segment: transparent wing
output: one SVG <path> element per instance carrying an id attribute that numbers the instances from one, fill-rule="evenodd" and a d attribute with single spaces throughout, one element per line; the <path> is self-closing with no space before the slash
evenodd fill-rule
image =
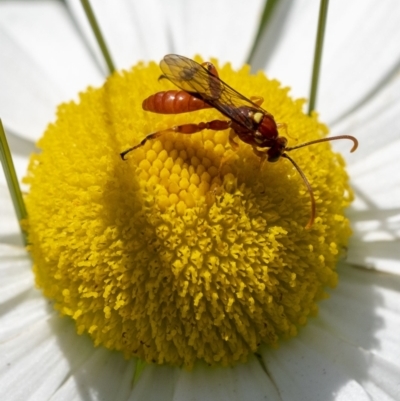
<path id="1" fill-rule="evenodd" d="M 268 114 L 267 112 L 232 88 L 217 77 L 212 74 L 204 67 L 191 59 L 178 55 L 171 54 L 165 56 L 160 63 L 160 67 L 163 73 L 163 76 L 167 78 L 178 87 L 196 97 L 200 98 L 218 110 L 223 114 L 249 130 L 255 130 L 255 121 L 248 115 L 252 111 L 258 111 L 264 114 Z"/>

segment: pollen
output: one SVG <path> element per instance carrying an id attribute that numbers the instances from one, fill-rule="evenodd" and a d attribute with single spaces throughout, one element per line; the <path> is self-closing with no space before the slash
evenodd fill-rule
<path id="1" fill-rule="evenodd" d="M 305 229 L 310 215 L 310 197 L 300 176 L 288 160 L 283 159 L 276 163 L 261 163 L 248 144 L 242 143 L 235 150 L 230 146 L 228 130 L 218 132 L 207 130 L 191 135 L 168 132 L 129 153 L 126 161 L 121 160 L 120 153 L 138 144 L 149 134 L 181 124 L 191 124 L 227 118 L 214 109 L 174 115 L 153 114 L 142 109 L 142 100 L 157 92 L 176 89 L 167 79 L 159 80 L 160 71 L 157 64 L 138 64 L 130 70 L 112 74 L 101 88 L 89 88 L 80 94 L 78 100 L 60 105 L 54 122 L 49 125 L 38 145 L 41 152 L 32 156 L 25 181 L 30 187 L 26 200 L 28 215 L 29 249 L 32 255 L 37 286 L 53 301 L 56 310 L 74 320 L 79 334 L 87 333 L 96 345 L 123 352 L 126 358 L 136 357 L 151 363 L 191 367 L 200 359 L 211 365 L 231 366 L 244 361 L 262 345 L 277 347 L 280 341 L 295 336 L 311 315 L 316 315 L 319 301 L 327 297 L 326 288 L 335 286 L 338 280 L 335 266 L 346 245 L 351 232 L 344 210 L 353 199 L 342 157 L 332 151 L 329 142 L 292 151 L 291 156 L 301 168 L 312 186 L 316 202 L 316 219 L 311 229 Z M 315 114 L 308 116 L 303 113 L 304 100 L 291 100 L 285 87 L 261 73 L 251 75 L 248 65 L 235 72 L 229 64 L 218 68 L 221 79 L 247 97 L 260 96 L 264 98 L 263 106 L 280 123 L 286 123 L 290 146 L 324 137 L 329 132 Z"/>

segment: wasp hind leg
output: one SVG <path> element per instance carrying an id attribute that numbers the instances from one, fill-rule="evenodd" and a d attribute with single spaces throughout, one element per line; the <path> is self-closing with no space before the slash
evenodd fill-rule
<path id="1" fill-rule="evenodd" d="M 168 130 L 159 131 L 149 135 L 144 138 L 139 144 L 128 149 L 120 153 L 122 160 L 126 160 L 125 156 L 132 151 L 142 146 L 149 140 L 154 139 L 158 137 L 167 132 L 171 132 L 171 130 L 170 129 L 166 129 Z"/>
<path id="2" fill-rule="evenodd" d="M 151 134 L 145 137 L 139 144 L 124 151 L 120 155 L 122 160 L 126 160 L 125 156 L 132 151 L 144 145 L 148 141 L 159 137 L 164 134 L 169 133 L 178 133 L 185 134 L 189 135 L 197 133 L 205 129 L 216 130 L 214 131 L 224 130 L 228 129 L 231 125 L 231 121 L 213 120 L 208 122 L 203 122 L 196 124 L 185 124 L 172 127 L 165 130 L 159 131 Z"/>

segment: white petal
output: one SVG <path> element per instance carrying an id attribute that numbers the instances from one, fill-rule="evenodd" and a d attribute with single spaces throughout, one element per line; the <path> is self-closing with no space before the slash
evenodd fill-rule
<path id="1" fill-rule="evenodd" d="M 0 183 L 0 243 L 11 245 L 23 246 L 23 243 L 20 228 L 18 222 L 7 186 L 3 183 Z"/>
<path id="2" fill-rule="evenodd" d="M 217 57 L 224 62 L 229 61 L 239 67 L 244 63 L 250 49 L 255 33 L 263 4 L 263 0 L 253 0 L 245 2 L 237 0 L 190 2 L 182 0 L 177 0 L 166 2 L 158 0 L 152 0 L 138 3 L 129 1 L 120 1 L 117 6 L 115 2 L 92 2 L 92 6 L 101 27 L 109 48 L 119 68 L 127 68 L 139 59 L 152 60 L 160 60 L 166 53 L 178 53 L 191 57 L 196 54 L 201 54 L 204 58 Z M 79 1 L 75 0 L 69 0 L 68 4 L 91 45 L 94 52 L 101 58 L 96 44 Z"/>
<path id="3" fill-rule="evenodd" d="M 329 122 L 334 121 L 372 93 L 394 70 L 398 64 L 400 57 L 398 20 L 400 19 L 400 3 L 396 0 L 392 0 L 379 3 L 373 0 L 364 0 L 352 1 L 340 0 L 329 3 L 328 20 L 321 69 L 321 81 L 318 97 L 317 109 L 321 112 L 322 119 Z M 309 92 L 318 16 L 318 3 L 305 0 L 295 0 L 291 9 L 289 1 L 282 6 L 283 10 L 278 16 L 279 21 L 275 22 L 267 34 L 279 44 L 274 43 L 274 53 L 265 69 L 270 76 L 276 77 L 285 85 L 292 86 L 294 97 L 309 97 Z"/>
<path id="4" fill-rule="evenodd" d="M 331 292 L 331 298 L 327 301 L 321 303 L 321 323 L 327 330 L 348 342 L 380 355 L 393 364 L 398 364 L 400 355 L 400 344 L 398 340 L 398 329 L 400 325 L 400 277 L 378 272 L 367 272 L 362 269 L 355 269 L 345 265 L 339 268 L 339 286 Z"/>
<path id="5" fill-rule="evenodd" d="M 173 401 L 181 401 L 190 399 L 194 401 L 241 401 L 246 399 L 254 401 L 259 401 L 266 400 L 277 401 L 280 399 L 275 387 L 268 377 L 255 357 L 251 357 L 248 363 L 231 368 L 211 368 L 203 364 L 197 364 L 193 371 L 189 372 L 181 369 L 180 376 L 177 382 Z"/>
<path id="6" fill-rule="evenodd" d="M 0 345 L 0 354 L 2 355 L 0 371 L 0 386 L 3 395 L 2 399 L 13 400 L 48 400 L 53 394 L 66 379 L 72 370 L 79 366 L 94 350 L 88 338 L 78 337 L 72 323 L 69 319 L 61 319 L 53 312 L 53 317 L 30 326 L 18 335 Z"/>
<path id="7" fill-rule="evenodd" d="M 262 352 L 264 361 L 270 374 L 280 391 L 281 397 L 286 401 L 303 400 L 316 401 L 329 399 L 340 400 L 370 400 L 368 393 L 364 388 L 362 377 L 367 374 L 368 365 L 363 351 L 333 336 L 327 331 L 322 330 L 312 322 L 303 330 L 304 334 L 283 344 L 279 350 L 266 350 Z"/>
<path id="8" fill-rule="evenodd" d="M 291 94 L 295 97 L 304 97 L 308 96 L 309 85 L 311 73 L 313 53 L 315 42 L 316 27 L 318 16 L 318 4 L 314 2 L 310 2 L 306 0 L 294 0 L 281 2 L 277 6 L 262 38 L 252 65 L 254 70 L 263 69 L 269 77 L 276 78 L 284 85 L 292 88 Z"/>
<path id="9" fill-rule="evenodd" d="M 23 249 L 4 245 L 0 245 L 0 280 L 1 284 L 0 291 L 0 343 L 10 340 L 19 335 L 39 322 L 46 321 L 52 312 L 48 308 L 48 303 L 39 291 L 33 288 L 34 279 L 31 269 L 32 263 L 27 252 Z"/>
<path id="10" fill-rule="evenodd" d="M 91 394 L 93 400 L 126 400 L 130 392 L 134 369 L 134 361 L 126 362 L 120 353 L 115 353 L 102 349 L 94 350 L 92 341 L 86 336 L 78 336 L 72 320 L 59 317 L 39 291 L 33 288 L 33 278 L 30 259 L 24 250 L 0 245 L 0 353 L 1 357 L 0 376 L 1 399 L 10 400 L 22 399 L 27 400 L 82 400 L 86 398 L 81 392 Z M 23 378 L 23 386 L 19 385 Z"/>
<path id="11" fill-rule="evenodd" d="M 286 343 L 282 344 L 279 350 L 264 349 L 262 353 L 264 362 L 272 379 L 279 389 L 281 397 L 284 401 L 301 400 L 316 401 L 342 397 L 341 390 L 345 392 L 348 400 L 369 400 L 368 396 L 359 383 L 352 379 L 343 368 L 343 359 L 335 361 L 328 347 L 337 347 L 339 353 L 345 343 L 330 336 L 329 332 L 321 332 L 310 322 L 307 327 L 303 329 L 299 337 L 290 340 Z M 323 341 L 324 345 L 317 345 L 318 341 Z"/>
<path id="12" fill-rule="evenodd" d="M 331 399 L 333 394 L 335 400 L 397 400 L 400 394 L 395 378 L 400 376 L 400 350 L 397 337 L 400 318 L 400 278 L 382 274 L 374 274 L 344 266 L 340 270 L 340 281 L 338 289 L 332 291 L 332 298 L 321 303 L 320 317 L 310 320 L 307 326 L 301 330 L 299 336 L 286 342 L 277 351 L 264 349 L 262 354 L 269 373 L 276 383 L 284 400 L 320 400 Z"/>
<path id="13" fill-rule="evenodd" d="M 76 97 L 77 92 L 84 89 L 89 85 L 99 85 L 102 81 L 102 75 L 94 63 L 79 35 L 64 6 L 60 2 L 40 1 L 33 2 L 1 2 L 0 7 L 0 85 L 2 89 L 0 93 L 0 112 L 4 124 L 14 132 L 19 134 L 26 138 L 37 139 L 42 133 L 49 122 L 54 119 L 56 105 Z"/>
<path id="14" fill-rule="evenodd" d="M 197 401 L 224 401 L 241 401 L 247 399 L 254 401 L 263 401 L 267 399 L 271 401 L 276 401 L 280 400 L 277 390 L 262 368 L 260 363 L 255 357 L 251 357 L 248 363 L 239 365 L 233 368 L 211 368 L 203 363 L 197 363 L 193 370 L 189 371 L 177 368 L 157 366 L 147 366 L 143 372 L 134 388 L 130 401 L 148 400 L 153 401 L 161 400 L 166 401 L 184 401 L 188 400 Z"/>
<path id="15" fill-rule="evenodd" d="M 348 170 L 356 197 L 355 201 L 348 213 L 353 224 L 354 234 L 349 247 L 348 261 L 357 265 L 362 265 L 400 274 L 400 260 L 399 256 L 400 238 L 400 180 L 398 172 L 400 168 L 400 141 L 398 137 L 400 125 L 398 116 L 400 112 L 400 78 L 397 77 L 382 88 L 373 98 L 333 127 L 331 135 L 350 134 L 359 139 L 359 147 L 356 152 L 349 154 L 347 141 L 338 141 L 333 145 L 346 158 L 349 165 Z"/>
<path id="16" fill-rule="evenodd" d="M 175 0 L 166 11 L 168 16 L 169 28 L 172 34 L 173 51 L 190 57 L 196 54 L 200 54 L 206 59 L 217 57 L 223 62 L 230 62 L 237 68 L 242 66 L 249 54 L 258 26 L 264 2 L 260 0 L 243 1 L 239 0 L 212 1 L 212 0 L 188 2 L 184 0 Z"/>
<path id="17" fill-rule="evenodd" d="M 56 392 L 51 399 L 53 401 L 82 401 L 88 399 L 102 401 L 126 401 L 131 390 L 135 364 L 134 360 L 126 361 L 120 353 L 113 353 L 103 348 L 99 348 L 94 352 L 78 367 L 72 371 L 68 378 Z"/>
<path id="18" fill-rule="evenodd" d="M 164 12 L 164 2 L 157 0 L 151 0 L 143 2 L 135 2 L 127 0 L 115 2 L 111 1 L 91 2 L 92 8 L 116 68 L 129 68 L 139 60 L 160 59 L 168 50 L 168 36 Z M 101 53 L 81 4 L 80 0 L 68 0 L 67 4 L 79 27 L 84 35 L 91 50 L 106 71 L 104 59 Z"/>
<path id="19" fill-rule="evenodd" d="M 400 50 L 398 44 L 400 40 L 400 31 L 398 27 L 398 21 L 400 17 L 400 2 L 392 0 L 377 4 L 374 0 L 361 0 L 349 2 L 343 0 L 332 2 L 329 16 L 326 41 L 324 49 L 321 80 L 320 103 L 323 118 L 329 121 L 335 120 L 369 96 L 374 91 L 381 86 L 385 79 L 395 71 L 400 59 Z"/>
<path id="20" fill-rule="evenodd" d="M 368 373 L 370 379 L 363 384 L 365 388 L 371 396 L 372 399 L 378 401 L 397 401 L 400 397 L 400 391 L 398 382 L 400 374 L 400 370 L 398 364 L 398 358 L 396 364 L 391 363 L 378 355 L 368 355 L 369 372 Z"/>
<path id="21" fill-rule="evenodd" d="M 356 137 L 359 141 L 359 147 L 355 153 L 351 154 L 348 153 L 349 145 L 344 141 L 339 141 L 334 143 L 337 149 L 343 153 L 354 173 L 361 176 L 366 168 L 370 174 L 372 168 L 373 172 L 376 166 L 370 167 L 369 164 L 371 160 L 376 163 L 376 159 L 372 159 L 365 163 L 365 159 L 379 155 L 390 147 L 399 150 L 399 138 L 400 122 L 398 116 L 400 108 L 400 77 L 397 76 L 389 82 L 381 86 L 374 96 L 365 101 L 360 107 L 353 111 L 339 122 L 331 126 L 332 135 L 350 134 Z"/>
<path id="22" fill-rule="evenodd" d="M 259 400 L 261 401 L 267 399 L 271 401 L 280 401 L 279 389 L 276 388 L 275 384 L 262 368 L 259 361 L 255 357 L 251 357 L 248 363 L 239 365 L 233 369 L 234 371 L 234 392 L 236 395 L 238 401 L 245 400 Z"/>
<path id="23" fill-rule="evenodd" d="M 24 249 L 1 244 L 0 245 L 0 280 L 1 284 L 0 291 L 0 302 L 4 303 L 12 301 L 12 298 L 20 295 L 33 288 L 33 275 L 31 269 L 31 261 L 28 254 Z M 4 307 L 3 311 L 13 310 L 13 304 L 8 307 Z"/>
<path id="24" fill-rule="evenodd" d="M 129 401 L 140 401 L 144 400 L 149 401 L 157 401 L 161 400 L 166 401 L 172 401 L 173 399 L 174 390 L 176 383 L 176 378 L 179 373 L 178 368 L 174 368 L 167 366 L 148 365 L 144 369 L 135 385 Z"/>
<path id="25" fill-rule="evenodd" d="M 397 140 L 386 144 L 375 151 L 371 152 L 367 155 L 360 149 L 360 155 L 365 155 L 362 160 L 352 162 L 348 169 L 350 175 L 352 179 L 352 184 L 357 194 L 363 196 L 367 202 L 373 205 L 378 209 L 387 209 L 394 208 L 399 205 L 400 197 L 400 177 L 397 173 L 400 166 L 399 154 L 400 148 L 400 140 Z"/>
<path id="26" fill-rule="evenodd" d="M 400 275 L 400 262 L 398 254 L 399 252 L 399 241 L 388 240 L 376 241 L 364 241 L 359 238 L 355 237 L 350 240 L 347 258 L 347 262 L 356 266 L 370 268 L 389 273 Z"/>

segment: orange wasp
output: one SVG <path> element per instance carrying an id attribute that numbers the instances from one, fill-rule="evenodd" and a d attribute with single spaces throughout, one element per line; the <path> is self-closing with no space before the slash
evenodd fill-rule
<path id="1" fill-rule="evenodd" d="M 309 193 L 311 202 L 311 212 L 309 221 L 306 228 L 310 228 L 313 224 L 316 212 L 315 201 L 312 188 L 303 172 L 297 164 L 287 153 L 292 150 L 322 142 L 343 139 L 349 139 L 353 141 L 352 153 L 359 147 L 357 139 L 349 135 L 342 135 L 314 140 L 292 147 L 287 147 L 287 138 L 279 136 L 278 129 L 282 127 L 286 129 L 286 125 L 276 123 L 272 115 L 260 107 L 263 99 L 259 97 L 248 99 L 220 79 L 214 64 L 207 62 L 200 64 L 184 56 L 169 54 L 160 62 L 160 67 L 163 73 L 160 78 L 166 78 L 182 90 L 173 90 L 158 92 L 144 100 L 142 106 L 144 110 L 162 114 L 173 114 L 184 113 L 209 108 L 215 108 L 230 120 L 214 120 L 207 122 L 179 125 L 148 135 L 137 145 L 126 150 L 120 154 L 124 161 L 126 154 L 144 145 L 148 140 L 156 138 L 166 133 L 171 132 L 186 134 L 192 134 L 208 129 L 217 131 L 230 129 L 229 141 L 233 149 L 237 149 L 238 144 L 233 140 L 237 137 L 244 142 L 252 146 L 255 154 L 267 162 L 276 162 L 282 157 L 288 159 L 299 173 Z"/>

